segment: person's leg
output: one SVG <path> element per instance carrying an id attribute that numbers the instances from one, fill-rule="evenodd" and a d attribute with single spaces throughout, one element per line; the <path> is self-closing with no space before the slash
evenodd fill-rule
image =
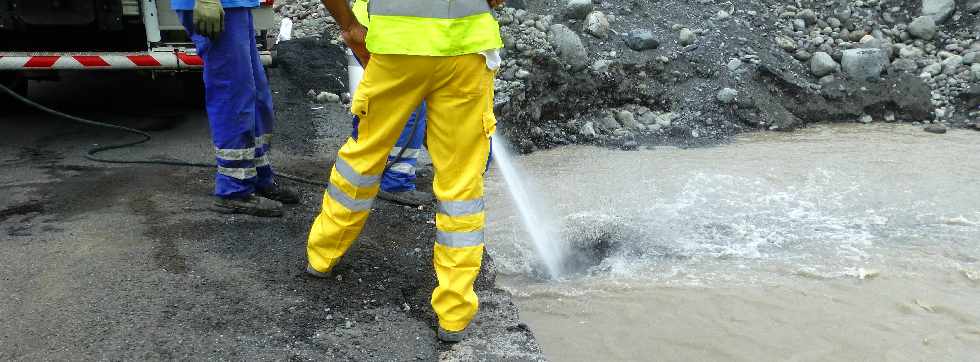
<path id="1" fill-rule="evenodd" d="M 255 128 L 256 162 L 257 173 L 256 188 L 263 189 L 271 187 L 273 183 L 273 172 L 267 156 L 270 146 L 270 140 L 274 126 L 274 113 L 271 93 L 267 77 L 256 46 L 252 14 L 249 11 L 248 16 L 250 48 L 250 61 L 255 87 L 255 113 L 256 117 Z"/>
<path id="2" fill-rule="evenodd" d="M 406 126 L 388 157 L 388 161 L 391 165 L 382 177 L 381 190 L 388 192 L 403 192 L 415 190 L 416 171 L 418 159 L 421 153 L 422 144 L 425 137 L 426 111 L 424 102 L 412 115 L 407 122 Z"/>
<path id="3" fill-rule="evenodd" d="M 431 204 L 433 200 L 432 194 L 417 190 L 416 183 L 416 171 L 419 157 L 424 143 L 426 130 L 426 106 L 424 102 L 411 117 L 403 132 L 388 158 L 389 166 L 382 178 L 381 185 L 381 192 L 377 195 L 381 199 L 409 206 L 418 206 Z"/>
<path id="4" fill-rule="evenodd" d="M 385 161 L 398 136 L 402 131 L 408 117 L 425 96 L 434 61 L 432 57 L 389 55 L 378 54 L 372 57 L 352 104 L 352 112 L 358 117 L 357 138 L 350 137 L 338 153 L 323 200 L 322 210 L 312 225 L 308 240 L 307 253 L 309 265 L 308 269 L 320 273 L 331 272 L 361 231 L 370 211 L 373 200 L 378 192 Z"/>
<path id="5" fill-rule="evenodd" d="M 250 58 L 256 92 L 255 111 L 256 118 L 255 125 L 255 149 L 257 178 L 255 187 L 258 195 L 288 204 L 294 204 L 299 202 L 299 196 L 294 192 L 278 184 L 274 178 L 274 172 L 270 162 L 269 155 L 271 148 L 272 133 L 274 129 L 275 120 L 272 96 L 267 76 L 256 45 L 252 13 L 249 11 L 250 47 Z"/>
<path id="6" fill-rule="evenodd" d="M 484 223 L 483 178 L 490 150 L 490 136 L 493 130 L 492 94 L 488 89 L 493 87 L 493 72 L 487 68 L 483 57 L 478 54 L 446 58 L 449 75 L 438 74 L 435 81 L 446 80 L 427 98 L 429 115 L 428 132 L 428 146 L 435 168 L 434 192 L 439 204 L 436 216 L 437 235 L 434 249 L 433 262 L 439 285 L 433 292 L 431 303 L 439 319 L 440 328 L 450 333 L 464 331 L 478 311 L 478 298 L 472 286 L 480 270 L 484 248 Z"/>
<path id="7" fill-rule="evenodd" d="M 214 195 L 223 200 L 215 204 L 224 212 L 240 212 L 267 215 L 277 215 L 277 204 L 254 199 L 255 185 L 258 175 L 255 162 L 256 146 L 255 141 L 256 105 L 256 90 L 250 56 L 254 42 L 249 38 L 253 32 L 249 20 L 250 13 L 248 9 L 230 8 L 225 11 L 225 30 L 218 38 L 210 39 L 194 31 L 192 11 L 178 11 L 179 17 L 193 40 L 204 63 L 203 75 L 205 86 L 206 107 L 215 148 L 218 167 Z M 239 205 L 234 201 L 249 200 Z"/>
<path id="8" fill-rule="evenodd" d="M 218 168 L 216 179 L 215 195 L 222 198 L 242 198 L 254 193 L 254 184 L 257 174 L 254 162 L 255 90 L 254 79 L 249 58 L 247 18 L 240 13 L 228 8 L 225 19 L 225 31 L 217 39 L 210 39 L 193 31 L 192 11 L 180 11 L 181 18 L 204 62 L 203 75 L 205 86 L 206 107 L 217 156 Z"/>

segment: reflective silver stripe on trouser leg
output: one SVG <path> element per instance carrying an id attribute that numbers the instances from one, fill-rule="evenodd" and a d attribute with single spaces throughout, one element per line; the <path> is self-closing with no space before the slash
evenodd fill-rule
<path id="1" fill-rule="evenodd" d="M 485 13 L 489 13 L 491 10 L 486 0 L 372 0 L 368 3 L 370 15 L 389 16 L 403 16 L 427 18 L 454 19 Z"/>
<path id="2" fill-rule="evenodd" d="M 255 148 L 231 149 L 225 149 L 215 148 L 216 157 L 224 160 L 231 161 L 250 160 L 255 157 Z"/>
<path id="3" fill-rule="evenodd" d="M 357 172 L 342 158 L 338 157 L 335 162 L 334 168 L 339 175 L 349 183 L 358 188 L 374 187 L 380 183 L 381 175 L 371 176 L 363 175 Z M 370 210 L 373 202 L 374 198 L 362 200 L 352 198 L 333 183 L 332 181 L 328 186 L 327 194 L 334 200 L 354 212 Z"/>
<path id="4" fill-rule="evenodd" d="M 469 232 L 451 232 L 437 231 L 436 239 L 437 243 L 444 246 L 457 248 L 478 246 L 484 244 L 485 240 L 484 231 L 480 229 L 479 231 Z"/>
<path id="5" fill-rule="evenodd" d="M 256 147 L 256 148 L 260 148 L 264 146 L 269 146 L 271 143 L 271 134 L 265 134 L 263 135 L 258 137 L 257 136 L 255 141 Z"/>
<path id="6" fill-rule="evenodd" d="M 485 201 L 481 198 L 479 199 L 460 201 L 439 201 L 437 212 L 443 214 L 456 217 L 476 214 L 485 210 Z"/>
<path id="7" fill-rule="evenodd" d="M 263 167 L 271 165 L 268 158 L 270 151 L 271 134 L 265 134 L 261 136 L 255 138 L 256 149 L 256 153 L 261 150 L 263 152 L 261 156 L 255 157 L 255 163 L 256 167 Z"/>
<path id="8" fill-rule="evenodd" d="M 333 184 L 330 184 L 327 191 L 328 195 L 335 201 L 341 204 L 348 209 L 355 212 L 371 210 L 374 198 L 363 200 L 353 199 Z"/>
<path id="9" fill-rule="evenodd" d="M 485 243 L 484 229 L 470 232 L 449 232 L 438 230 L 436 240 L 438 244 L 450 247 L 469 247 L 481 245 Z M 484 199 L 479 199 L 460 201 L 439 201 L 437 213 L 451 217 L 462 217 L 482 213 L 485 208 Z"/>
<path id="10" fill-rule="evenodd" d="M 258 167 L 263 167 L 271 165 L 266 155 L 261 155 L 263 156 L 257 157 L 255 159 L 255 165 L 258 169 Z"/>
<path id="11" fill-rule="evenodd" d="M 367 187 L 379 183 L 381 175 L 369 176 L 362 175 L 354 170 L 346 161 L 338 157 L 335 162 L 335 168 L 343 178 L 353 185 L 359 187 Z"/>
<path id="12" fill-rule="evenodd" d="M 236 179 L 243 180 L 252 178 L 257 177 L 257 172 L 255 168 L 232 168 L 222 167 L 218 166 L 218 173 Z"/>
<path id="13" fill-rule="evenodd" d="M 406 163 L 400 162 L 394 164 L 389 167 L 389 170 L 398 173 L 411 175 L 415 175 L 415 168 L 413 165 Z"/>
<path id="14" fill-rule="evenodd" d="M 421 149 L 405 149 L 403 153 L 403 148 L 399 147 L 394 147 L 388 157 L 399 157 L 399 155 L 401 159 L 417 159 L 421 154 Z"/>

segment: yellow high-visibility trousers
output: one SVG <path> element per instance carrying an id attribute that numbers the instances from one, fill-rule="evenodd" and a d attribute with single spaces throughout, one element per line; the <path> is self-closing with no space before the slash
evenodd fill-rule
<path id="1" fill-rule="evenodd" d="M 466 328 L 478 311 L 478 299 L 472 287 L 480 269 L 484 247 L 484 192 L 483 175 L 489 158 L 490 142 L 496 123 L 493 113 L 493 92 L 494 72 L 488 69 L 484 57 L 478 54 L 445 57 L 373 54 L 353 100 L 351 111 L 360 118 L 356 138 L 351 137 L 339 151 L 323 201 L 322 209 L 311 228 L 307 250 L 309 264 L 317 271 L 327 272 L 334 268 L 362 230 L 379 187 L 386 160 L 411 114 L 424 99 L 428 104 L 427 146 L 435 168 L 434 193 L 439 202 L 436 218 L 437 235 L 432 258 L 439 285 L 432 293 L 431 303 L 442 328 L 449 331 L 460 331 Z"/>

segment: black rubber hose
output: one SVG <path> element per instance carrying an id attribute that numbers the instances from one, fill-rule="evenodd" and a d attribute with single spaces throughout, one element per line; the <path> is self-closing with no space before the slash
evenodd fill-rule
<path id="1" fill-rule="evenodd" d="M 402 147 L 402 148 L 396 157 L 390 162 L 386 166 L 383 173 L 387 173 L 392 166 L 403 159 L 404 154 L 408 147 Z M 412 127 L 408 139 L 409 143 L 415 136 L 419 126 L 420 120 L 416 119 Z"/>
<path id="2" fill-rule="evenodd" d="M 112 145 L 100 146 L 89 149 L 86 153 L 85 158 L 97 162 L 119 164 L 145 164 L 188 167 L 215 168 L 216 164 L 208 163 L 200 163 L 181 161 L 151 160 L 123 160 L 102 158 L 97 155 L 105 151 L 130 147 L 142 144 L 151 140 L 152 136 L 148 133 L 137 129 L 89 120 L 58 111 L 35 102 L 0 84 L 0 91 L 30 106 L 50 114 L 70 120 L 74 122 L 100 128 L 111 129 L 134 134 L 140 136 L 140 140 Z M 275 173 L 278 177 L 300 183 L 324 187 L 325 183 L 296 176 L 280 173 Z"/>

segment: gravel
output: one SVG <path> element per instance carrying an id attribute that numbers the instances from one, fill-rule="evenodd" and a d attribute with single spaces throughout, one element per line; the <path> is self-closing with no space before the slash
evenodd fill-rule
<path id="1" fill-rule="evenodd" d="M 791 4 L 774 0 L 751 0 L 735 7 L 683 2 L 639 2 L 624 0 L 584 1 L 551 0 L 511 2 L 497 12 L 506 49 L 497 81 L 495 105 L 502 131 L 525 151 L 572 143 L 591 143 L 620 147 L 630 133 L 639 143 L 702 144 L 724 139 L 735 133 L 753 129 L 791 129 L 816 120 L 854 121 L 870 110 L 904 105 L 895 111 L 899 120 L 940 120 L 959 126 L 967 123 L 969 110 L 957 97 L 976 80 L 973 67 L 980 47 L 965 11 L 950 18 L 940 26 L 919 11 L 919 0 L 902 0 Z M 336 45 L 337 27 L 311 15 L 321 8 L 315 0 L 282 0 L 276 5 L 291 10 L 297 29 L 307 29 L 307 23 L 324 27 L 326 31 L 308 32 L 307 36 L 322 36 Z M 608 123 L 606 115 L 615 115 L 628 110 L 645 129 L 614 119 Z M 729 106 L 717 100 L 718 89 L 738 89 L 739 94 Z M 675 114 L 668 126 L 655 122 L 657 114 Z M 587 122 L 593 122 L 594 138 L 580 134 Z M 864 84 L 868 79 L 893 85 Z M 319 93 L 332 87 L 312 86 Z M 883 119 L 879 113 L 871 112 L 875 119 Z M 801 106 L 798 99 L 807 99 L 806 106 Z M 957 67 L 953 56 L 962 57 Z"/>

